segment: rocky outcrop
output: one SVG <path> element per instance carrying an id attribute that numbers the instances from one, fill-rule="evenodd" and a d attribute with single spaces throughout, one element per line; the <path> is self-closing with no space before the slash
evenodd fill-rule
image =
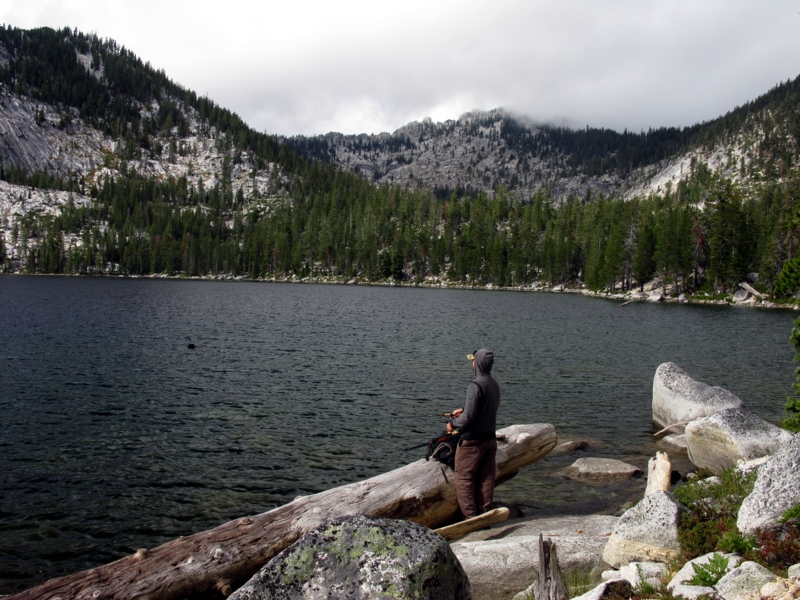
<path id="1" fill-rule="evenodd" d="M 602 553 L 608 537 L 619 519 L 611 516 L 594 515 L 590 516 L 549 518 L 510 523 L 484 531 L 476 532 L 451 545 L 452 549 L 468 576 L 475 600 L 508 600 L 519 594 L 524 597 L 528 588 L 534 584 L 538 571 L 538 538 L 541 533 L 545 539 L 551 539 L 555 542 L 562 572 L 569 570 L 589 571 L 603 565 Z"/>
<path id="2" fill-rule="evenodd" d="M 686 431 L 689 458 L 697 467 L 709 469 L 717 473 L 736 465 L 738 461 L 747 461 L 773 454 L 783 445 L 791 440 L 791 434 L 742 409 L 728 409 L 694 421 L 687 426 Z"/>
<path id="3" fill-rule="evenodd" d="M 630 464 L 614 459 L 589 457 L 591 458 L 581 458 L 577 460 L 570 466 L 561 471 L 561 475 L 566 478 L 586 482 L 599 482 L 629 479 L 633 477 L 642 475 L 641 469 Z"/>
<path id="4" fill-rule="evenodd" d="M 697 600 L 702 597 L 714 598 L 716 596 L 716 592 L 715 588 L 707 586 L 696 586 L 684 584 L 679 584 L 673 588 L 671 592 L 673 596 L 687 600 Z"/>
<path id="5" fill-rule="evenodd" d="M 635 588 L 640 587 L 645 583 L 657 588 L 660 587 L 662 581 L 669 573 L 667 566 L 659 562 L 633 562 L 628 565 L 622 567 L 618 570 L 613 570 L 602 572 L 602 579 L 605 581 L 623 579 L 627 581 Z"/>
<path id="6" fill-rule="evenodd" d="M 775 581 L 771 581 L 763 585 L 759 591 L 759 595 L 762 600 L 792 600 L 800 598 L 800 582 L 790 579 L 784 579 L 779 577 Z"/>
<path id="7" fill-rule="evenodd" d="M 737 520 L 738 529 L 745 535 L 753 534 L 756 529 L 773 526 L 784 512 L 800 501 L 800 434 L 797 434 L 774 454 L 772 458 L 760 467 L 753 491 L 743 502 L 740 508 Z"/>
<path id="8" fill-rule="evenodd" d="M 765 584 L 777 581 L 777 577 L 764 567 L 754 562 L 749 561 L 743 563 L 722 577 L 715 587 L 719 595 L 726 600 L 747 600 L 753 597 L 759 598 L 759 591 Z"/>
<path id="9" fill-rule="evenodd" d="M 737 304 L 745 302 L 751 298 L 751 293 L 744 289 L 737 289 L 734 294 L 732 298 L 732 303 Z"/>
<path id="10" fill-rule="evenodd" d="M 663 428 L 681 423 L 687 423 L 699 418 L 708 416 L 726 409 L 743 407 L 743 401 L 727 390 L 719 387 L 713 387 L 693 379 L 682 369 L 672 362 L 660 364 L 656 372 L 653 383 L 652 413 L 654 423 Z"/>
<path id="11" fill-rule="evenodd" d="M 273 558 L 249 581 L 231 596 L 231 600 L 271 600 L 398 597 L 437 600 L 441 599 L 468 600 L 472 598 L 467 577 L 445 540 L 424 526 L 409 522 L 368 517 L 358 515 L 330 521 L 313 530 Z"/>
<path id="12" fill-rule="evenodd" d="M 670 492 L 655 492 L 645 498 L 623 514 L 611 535 L 603 552 L 603 561 L 616 568 L 637 561 L 651 561 L 666 562 L 675 558 L 680 553 L 680 546 L 678 542 L 678 527 L 684 510 Z"/>

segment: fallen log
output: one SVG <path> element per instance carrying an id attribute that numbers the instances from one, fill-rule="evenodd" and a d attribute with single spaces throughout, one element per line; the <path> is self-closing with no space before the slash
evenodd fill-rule
<path id="1" fill-rule="evenodd" d="M 109 564 L 50 581 L 7 598 L 6 600 L 57 599 L 97 600 L 114 599 L 170 600 L 180 598 L 217 595 L 226 597 L 251 577 L 264 563 L 310 530 L 331 518 L 355 514 L 409 520 L 431 527 L 442 525 L 451 519 L 457 510 L 452 470 L 438 462 L 422 460 L 366 480 L 297 499 L 285 505 L 261 514 L 232 521 L 210 530 L 174 540 L 151 550 L 142 550 Z M 554 426 L 547 424 L 513 425 L 498 432 L 497 483 L 508 480 L 523 467 L 544 457 L 558 443 Z"/>
<path id="2" fill-rule="evenodd" d="M 501 507 L 477 516 L 451 525 L 436 529 L 435 532 L 441 536 L 446 540 L 451 540 L 459 538 L 479 529 L 486 528 L 490 525 L 508 520 L 511 511 L 505 507 Z"/>

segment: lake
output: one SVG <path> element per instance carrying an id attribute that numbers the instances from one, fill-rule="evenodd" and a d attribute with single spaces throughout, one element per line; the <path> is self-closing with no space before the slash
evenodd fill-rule
<path id="1" fill-rule="evenodd" d="M 616 512 L 623 503 L 642 496 L 643 480 L 591 487 L 561 479 L 557 472 L 580 456 L 610 456 L 644 467 L 655 451 L 650 407 L 653 374 L 660 363 L 672 360 L 701 381 L 725 387 L 741 397 L 749 409 L 773 423 L 779 419 L 794 376 L 789 333 L 796 314 L 788 310 L 640 303 L 620 308 L 616 302 L 566 294 L 210 281 L 0 276 L 0 594 L 9 593 L 244 516 L 263 512 L 295 498 L 382 473 L 424 456 L 424 449 L 405 453 L 402 448 L 425 441 L 442 430 L 443 420 L 433 415 L 461 406 L 472 373 L 465 355 L 480 347 L 492 348 L 503 397 L 497 424 L 550 422 L 563 439 L 589 438 L 595 446 L 582 453 L 542 460 L 498 488 L 496 500 L 516 504 L 528 515 Z"/>

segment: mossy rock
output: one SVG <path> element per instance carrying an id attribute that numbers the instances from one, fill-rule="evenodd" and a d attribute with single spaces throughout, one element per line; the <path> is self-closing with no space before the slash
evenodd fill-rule
<path id="1" fill-rule="evenodd" d="M 472 596 L 467 576 L 445 540 L 426 527 L 411 522 L 358 515 L 331 520 L 311 531 L 272 559 L 247 583 L 231 596 L 229 600 L 308 600 L 342 598 L 355 599 L 471 600 Z"/>

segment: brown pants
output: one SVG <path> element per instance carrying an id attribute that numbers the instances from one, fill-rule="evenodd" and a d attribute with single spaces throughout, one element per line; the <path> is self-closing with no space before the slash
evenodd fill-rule
<path id="1" fill-rule="evenodd" d="M 497 441 L 493 439 L 483 441 L 462 439 L 457 448 L 455 460 L 455 485 L 458 504 L 464 518 L 471 518 L 490 510 L 493 500 L 493 494 L 495 482 Z"/>

